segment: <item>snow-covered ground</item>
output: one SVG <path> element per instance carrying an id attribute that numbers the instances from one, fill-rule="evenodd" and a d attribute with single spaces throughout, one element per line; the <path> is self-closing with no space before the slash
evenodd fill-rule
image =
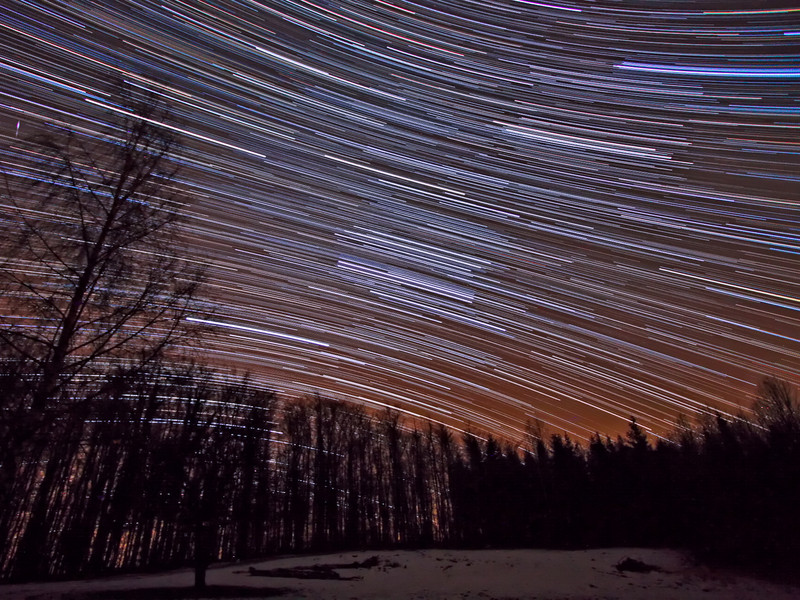
<path id="1" fill-rule="evenodd" d="M 473 598 L 559 600 L 619 599 L 632 600 L 684 600 L 722 598 L 734 600 L 787 600 L 800 598 L 800 588 L 770 583 L 692 565 L 679 553 L 667 550 L 631 549 L 598 549 L 583 551 L 507 550 L 459 551 L 445 550 L 362 552 L 280 558 L 250 565 L 231 565 L 208 570 L 208 585 L 243 586 L 289 589 L 279 597 L 290 599 L 404 599 L 462 599 Z M 193 572 L 186 570 L 157 575 L 136 575 L 86 581 L 0 586 L 0 599 L 52 600 L 106 590 L 106 599 L 134 588 L 186 587 L 192 584 Z M 337 569 L 343 580 L 324 580 L 266 577 L 248 574 L 248 566 L 258 569 L 298 568 L 312 565 L 360 562 L 373 556 L 379 557 L 379 566 L 368 569 Z M 660 568 L 647 573 L 619 571 L 615 566 L 628 557 Z"/>

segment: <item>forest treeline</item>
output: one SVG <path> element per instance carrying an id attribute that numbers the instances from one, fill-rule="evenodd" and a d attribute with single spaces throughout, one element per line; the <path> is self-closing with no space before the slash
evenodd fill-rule
<path id="1" fill-rule="evenodd" d="M 793 389 L 781 381 L 767 380 L 753 420 L 709 417 L 693 427 L 682 421 L 670 440 L 660 439 L 653 445 L 633 420 L 626 436 L 613 440 L 596 436 L 585 448 L 562 435 L 531 439 L 522 447 L 472 435 L 455 436 L 447 428 L 430 424 L 404 424 L 397 412 L 369 413 L 361 407 L 321 397 L 284 401 L 243 381 L 222 381 L 207 369 L 191 365 L 140 372 L 134 379 L 117 381 L 79 411 L 67 411 L 20 462 L 20 472 L 0 509 L 2 571 L 8 580 L 82 576 L 118 570 L 168 568 L 197 562 L 244 560 L 276 553 L 400 547 L 515 547 L 664 546 L 690 548 L 703 557 L 733 564 L 776 566 L 793 561 L 799 549 L 800 415 Z"/>

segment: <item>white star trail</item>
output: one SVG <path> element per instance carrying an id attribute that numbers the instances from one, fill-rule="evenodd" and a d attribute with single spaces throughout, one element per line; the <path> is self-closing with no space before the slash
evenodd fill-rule
<path id="1" fill-rule="evenodd" d="M 518 439 L 532 418 L 579 438 L 622 430 L 631 415 L 653 432 L 668 429 L 677 415 L 717 410 L 729 415 L 747 404 L 761 378 L 771 374 L 800 383 L 800 77 L 800 9 L 759 6 L 706 11 L 701 3 L 544 2 L 500 0 L 478 2 L 361 0 L 12 2 L 0 14 L 0 132 L 4 173 L 13 174 L 19 139 L 65 123 L 86 136 L 97 130 L 105 107 L 119 111 L 107 85 L 116 77 L 159 95 L 172 106 L 184 145 L 180 183 L 190 199 L 186 233 L 193 259 L 209 263 L 208 297 L 219 308 L 203 322 L 212 329 L 201 353 L 212 364 L 244 371 L 280 393 L 318 392 L 371 406 L 391 406 L 438 421 Z"/>

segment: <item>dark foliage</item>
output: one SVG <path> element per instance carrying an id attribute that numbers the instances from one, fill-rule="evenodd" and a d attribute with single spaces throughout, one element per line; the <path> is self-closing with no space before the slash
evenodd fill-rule
<path id="1" fill-rule="evenodd" d="M 796 508 L 800 500 L 800 407 L 794 389 L 785 382 L 768 378 L 762 386 L 753 419 L 710 417 L 694 427 L 680 418 L 670 441 L 662 440 L 651 446 L 642 428 L 632 418 L 627 435 L 614 441 L 595 436 L 585 451 L 565 437 L 554 435 L 547 446 L 540 440 L 525 453 L 522 465 L 516 453 L 499 453 L 493 439 L 482 443 L 472 435 L 465 439 L 465 458 L 454 465 L 451 498 L 454 514 L 452 540 L 469 545 L 537 546 L 544 547 L 635 546 L 670 546 L 690 549 L 701 559 L 760 571 L 796 569 L 800 548 L 800 516 Z"/>
<path id="2" fill-rule="evenodd" d="M 458 446 L 445 428 L 408 429 L 392 411 L 373 416 L 358 407 L 319 397 L 283 403 L 245 381 L 223 381 L 207 369 L 188 364 L 139 373 L 122 387 L 124 392 L 98 396 L 51 437 L 44 449 L 55 474 L 45 489 L 40 484 L 48 469 L 21 468 L 10 501 L 0 515 L 9 533 L 2 564 L 12 566 L 37 502 L 44 506 L 46 541 L 38 550 L 35 577 L 81 576 L 114 570 L 153 569 L 228 561 L 284 552 L 426 546 L 500 547 L 677 546 L 694 550 L 700 558 L 749 567 L 791 568 L 798 551 L 800 485 L 797 401 L 791 388 L 774 380 L 765 382 L 754 421 L 712 418 L 691 429 L 684 420 L 669 441 L 651 445 L 634 420 L 627 436 L 614 441 L 596 436 L 586 449 L 558 434 L 524 451 L 468 434 Z M 37 464 L 41 457 L 26 457 L 22 465 Z"/>

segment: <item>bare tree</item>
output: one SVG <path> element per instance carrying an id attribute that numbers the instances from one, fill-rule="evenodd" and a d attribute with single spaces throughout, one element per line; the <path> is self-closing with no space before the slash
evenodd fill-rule
<path id="1" fill-rule="evenodd" d="M 58 422 L 70 422 L 93 398 L 108 394 L 111 380 L 119 381 L 119 373 L 135 373 L 163 357 L 166 351 L 191 333 L 193 328 L 187 326 L 185 316 L 197 308 L 196 295 L 202 271 L 179 256 L 178 225 L 184 200 L 176 182 L 176 139 L 169 127 L 169 109 L 157 97 L 121 88 L 108 104 L 108 118 L 73 131 L 54 126 L 46 133 L 11 148 L 4 153 L 4 186 L 0 217 L 0 354 L 3 372 L 23 374 L 2 390 L 2 414 L 11 421 L 0 424 L 0 431 L 8 431 L 0 467 L 0 502 L 13 485 L 23 448 L 30 454 L 26 462 L 46 461 L 46 439 Z M 37 563 L 30 560 L 44 542 L 49 474 L 45 468 L 24 535 L 19 540 L 18 565 Z"/>
<path id="2" fill-rule="evenodd" d="M 37 377 L 29 382 L 30 408 L 38 412 L 60 397 L 61 390 L 81 374 L 108 372 L 108 361 L 121 360 L 143 364 L 158 356 L 183 333 L 182 318 L 192 305 L 199 279 L 197 270 L 181 259 L 175 251 L 176 228 L 183 199 L 175 184 L 175 137 L 167 126 L 169 115 L 167 107 L 153 96 L 137 97 L 122 90 L 122 105 L 112 113 L 104 131 L 52 131 L 14 149 L 13 162 L 6 170 L 4 261 L 0 270 L 5 289 L 2 301 L 8 305 L 0 321 L 0 339 L 19 359 L 35 366 Z"/>
<path id="3" fill-rule="evenodd" d="M 774 433 L 786 436 L 796 433 L 800 430 L 800 402 L 795 389 L 789 382 L 773 377 L 766 377 L 759 386 L 757 398 L 753 408 L 758 423 Z"/>

